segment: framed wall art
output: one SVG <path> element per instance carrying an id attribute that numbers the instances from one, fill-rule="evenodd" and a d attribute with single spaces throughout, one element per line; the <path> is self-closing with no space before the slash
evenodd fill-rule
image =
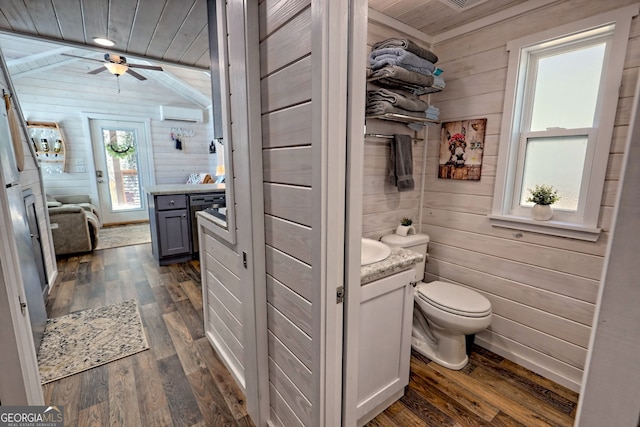
<path id="1" fill-rule="evenodd" d="M 484 141 L 487 118 L 458 121 L 446 122 L 442 124 L 440 145 L 438 177 L 442 179 L 473 180 L 480 180 L 484 147 Z"/>

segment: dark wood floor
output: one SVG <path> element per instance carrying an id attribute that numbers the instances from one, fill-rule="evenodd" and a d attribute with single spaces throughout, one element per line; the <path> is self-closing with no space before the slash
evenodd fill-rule
<path id="1" fill-rule="evenodd" d="M 65 406 L 66 426 L 253 426 L 247 414 L 242 394 L 204 336 L 199 264 L 195 262 L 159 267 L 152 257 L 150 244 L 104 250 L 58 261 L 59 275 L 47 305 L 49 317 L 57 317 L 72 312 L 137 298 L 151 349 L 106 365 L 45 385 L 45 403 Z M 572 426 L 579 395 L 475 345 L 469 364 L 461 371 L 447 370 L 414 352 L 411 361 L 411 380 L 404 397 L 370 422 L 368 426 Z"/>
<path id="2" fill-rule="evenodd" d="M 150 346 L 150 350 L 44 385 L 45 404 L 64 405 L 66 426 L 254 426 L 247 414 L 242 394 L 204 336 L 199 264 L 195 262 L 159 267 L 152 257 L 150 244 L 97 251 L 91 254 L 58 260 L 59 276 L 47 302 L 48 317 L 58 317 L 75 311 L 103 306 L 136 298 Z"/>

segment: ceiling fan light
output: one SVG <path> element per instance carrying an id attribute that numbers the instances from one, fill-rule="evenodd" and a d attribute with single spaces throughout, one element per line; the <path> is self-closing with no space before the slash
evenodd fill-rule
<path id="1" fill-rule="evenodd" d="M 115 63 L 108 62 L 110 63 L 105 63 L 104 66 L 113 74 L 117 76 L 119 76 L 123 74 L 128 70 L 128 66 L 127 66 L 123 64 Z"/>
<path id="2" fill-rule="evenodd" d="M 94 43 L 95 43 L 102 46 L 110 47 L 116 45 L 114 44 L 116 43 L 111 40 L 104 38 L 98 37 L 94 37 L 93 39 Z"/>

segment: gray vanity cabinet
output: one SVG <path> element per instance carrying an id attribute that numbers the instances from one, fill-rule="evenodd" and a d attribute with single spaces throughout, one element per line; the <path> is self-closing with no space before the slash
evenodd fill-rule
<path id="1" fill-rule="evenodd" d="M 158 195 L 154 196 L 150 195 L 149 200 L 150 217 L 152 237 L 152 249 L 154 255 L 161 265 L 166 265 L 175 262 L 185 261 L 191 259 L 191 242 L 188 203 L 186 194 L 172 194 L 170 195 Z"/>

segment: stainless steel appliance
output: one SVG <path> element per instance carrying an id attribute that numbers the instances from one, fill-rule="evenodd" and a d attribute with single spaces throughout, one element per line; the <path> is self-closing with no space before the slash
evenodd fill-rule
<path id="1" fill-rule="evenodd" d="M 6 112 L 3 107 L 0 116 L 0 171 L 2 175 L 11 215 L 11 226 L 14 232 L 16 249 L 20 264 L 20 268 L 26 301 L 26 308 L 28 309 L 36 351 L 38 351 L 42 338 L 47 317 L 43 296 L 41 282 L 35 257 L 28 222 L 28 218 L 25 208 L 22 190 L 19 183 L 20 176 L 18 171 Z"/>
<path id="2" fill-rule="evenodd" d="M 225 196 L 225 192 L 220 193 L 202 194 L 193 194 L 189 196 L 190 224 L 191 222 L 192 250 L 193 255 L 199 253 L 199 244 L 197 223 L 196 212 L 204 210 L 208 212 L 213 211 L 211 210 L 217 211 L 226 207 Z"/>

